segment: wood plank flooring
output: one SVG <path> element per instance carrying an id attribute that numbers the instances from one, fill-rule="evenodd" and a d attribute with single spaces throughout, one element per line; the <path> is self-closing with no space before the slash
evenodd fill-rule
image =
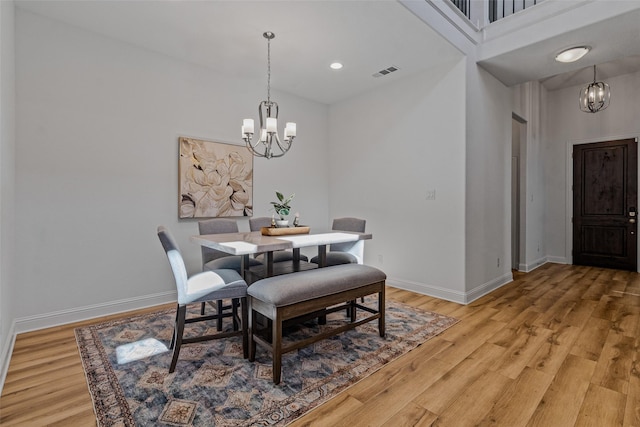
<path id="1" fill-rule="evenodd" d="M 309 426 L 597 426 L 640 426 L 640 274 L 615 270 L 554 264 L 547 264 L 530 273 L 515 273 L 515 281 L 466 306 L 388 287 L 387 296 L 414 306 L 460 318 L 458 324 L 395 361 L 293 423 L 292 427 Z M 75 327 L 109 319 L 100 319 L 23 334 L 17 337 L 12 359 L 0 402 L 0 424 L 4 426 L 93 426 L 95 419 L 73 332 Z"/>

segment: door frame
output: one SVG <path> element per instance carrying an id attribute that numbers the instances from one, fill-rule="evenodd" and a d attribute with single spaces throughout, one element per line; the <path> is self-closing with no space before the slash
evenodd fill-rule
<path id="1" fill-rule="evenodd" d="M 573 244 L 573 225 L 572 221 L 573 211 L 573 192 L 572 188 L 573 182 L 573 159 L 572 155 L 574 145 L 604 142 L 623 139 L 634 139 L 639 140 L 640 136 L 636 134 L 628 134 L 620 136 L 612 136 L 593 138 L 587 140 L 573 141 L 566 142 L 566 165 L 565 188 L 565 258 L 567 264 L 573 264 L 573 258 L 572 254 Z M 640 155 L 638 155 L 638 170 L 638 188 L 640 188 Z M 638 251 L 636 262 L 638 271 L 640 268 L 640 251 Z M 640 238 L 638 239 L 637 249 L 640 249 Z M 640 202 L 640 194 L 639 196 L 639 204 Z"/>
<path id="2" fill-rule="evenodd" d="M 512 127 L 514 121 L 518 123 L 519 139 L 518 154 L 518 178 L 517 176 L 518 185 L 517 192 L 518 200 L 511 200 L 511 210 L 513 216 L 514 203 L 517 203 L 516 210 L 518 216 L 516 220 L 517 224 L 517 244 L 514 240 L 514 235 L 510 236 L 511 245 L 516 244 L 518 245 L 517 249 L 518 259 L 511 261 L 512 267 L 515 262 L 517 271 L 530 271 L 527 267 L 526 259 L 527 251 L 527 220 L 527 153 L 529 142 L 529 123 L 523 118 L 516 113 L 512 113 Z M 513 159 L 513 130 L 512 128 L 511 156 Z M 513 219 L 512 217 L 511 231 L 513 234 Z M 510 253 L 513 254 L 513 247 Z M 514 180 L 512 175 L 511 180 Z"/>

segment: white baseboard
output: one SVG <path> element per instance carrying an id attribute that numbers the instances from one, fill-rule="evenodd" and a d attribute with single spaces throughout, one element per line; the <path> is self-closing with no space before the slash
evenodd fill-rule
<path id="1" fill-rule="evenodd" d="M 388 278 L 386 284 L 392 287 L 398 288 L 433 297 L 462 304 L 464 304 L 464 292 L 455 291 L 436 286 L 429 285 L 422 283 L 409 281 L 400 279 Z"/>
<path id="2" fill-rule="evenodd" d="M 547 257 L 547 262 L 559 264 L 570 264 L 570 263 L 566 257 L 548 256 Z"/>
<path id="3" fill-rule="evenodd" d="M 166 292 L 104 303 L 37 315 L 19 318 L 15 319 L 15 330 L 14 335 L 22 333 L 52 327 L 119 313 L 177 301 L 177 291 Z"/>
<path id="4" fill-rule="evenodd" d="M 9 366 L 13 349 L 14 347 L 16 334 L 15 331 L 15 321 L 13 321 L 5 338 L 3 344 L 1 349 L 0 347 L 0 393 L 2 392 Z"/>
<path id="5" fill-rule="evenodd" d="M 473 289 L 469 292 L 456 291 L 426 284 L 399 279 L 388 278 L 386 283 L 390 286 L 445 300 L 461 304 L 466 305 L 500 287 L 512 281 L 513 277 L 511 271 L 502 276 L 492 280 Z"/>
<path id="6" fill-rule="evenodd" d="M 529 263 L 520 263 L 518 269 L 519 271 L 526 272 L 530 272 L 534 270 L 549 261 L 548 260 L 546 256 L 545 257 L 539 258 L 539 259 Z"/>
<path id="7" fill-rule="evenodd" d="M 470 291 L 466 293 L 466 300 L 465 304 L 468 304 L 497 289 L 513 281 L 513 275 L 511 271 L 509 271 L 501 276 L 491 280 L 474 288 Z"/>

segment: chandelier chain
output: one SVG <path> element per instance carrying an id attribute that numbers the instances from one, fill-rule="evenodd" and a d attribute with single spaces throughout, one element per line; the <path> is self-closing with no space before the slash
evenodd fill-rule
<path id="1" fill-rule="evenodd" d="M 267 101 L 270 105 L 270 81 L 271 71 L 270 50 L 270 44 L 271 38 L 267 38 L 268 46 L 268 58 L 267 83 Z"/>

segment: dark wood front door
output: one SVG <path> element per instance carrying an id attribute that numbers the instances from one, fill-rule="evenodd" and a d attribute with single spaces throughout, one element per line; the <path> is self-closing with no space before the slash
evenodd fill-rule
<path id="1" fill-rule="evenodd" d="M 637 191 L 637 143 L 634 139 L 575 145 L 573 153 L 573 264 L 586 265 L 637 271 L 637 222 L 638 218 Z"/>

